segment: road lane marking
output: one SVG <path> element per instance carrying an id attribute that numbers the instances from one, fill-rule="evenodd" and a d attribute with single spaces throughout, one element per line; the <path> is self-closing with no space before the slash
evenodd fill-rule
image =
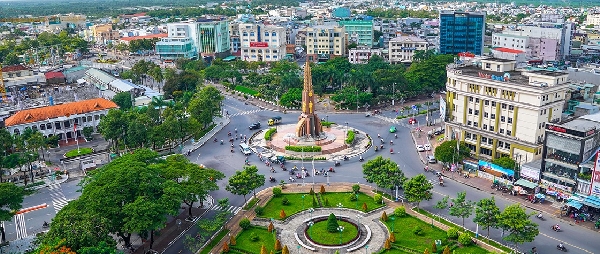
<path id="1" fill-rule="evenodd" d="M 583 251 L 587 253 L 592 253 L 592 254 L 594 253 L 582 248 L 569 243 L 558 239 L 554 237 L 548 235 L 544 233 L 541 233 L 539 234 L 547 237 L 558 242 L 562 242 L 565 245 L 567 245 L 572 247 Z"/>
<path id="2" fill-rule="evenodd" d="M 25 223 L 24 213 L 21 213 L 14 216 L 15 220 L 15 226 L 17 235 L 17 239 L 22 239 L 26 237 L 27 237 L 27 229 Z"/>

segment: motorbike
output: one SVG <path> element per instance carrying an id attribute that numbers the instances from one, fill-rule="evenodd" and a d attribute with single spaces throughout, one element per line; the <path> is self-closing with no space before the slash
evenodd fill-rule
<path id="1" fill-rule="evenodd" d="M 335 161 L 334 166 L 339 166 L 342 164 L 338 161 Z"/>
<path id="2" fill-rule="evenodd" d="M 217 138 L 215 138 L 213 142 L 215 143 L 218 142 Z"/>
<path id="3" fill-rule="evenodd" d="M 555 246 L 557 247 L 557 250 L 560 250 L 564 252 L 567 252 L 567 250 L 565 246 L 563 244 L 562 246 L 560 245 Z"/>
<path id="4" fill-rule="evenodd" d="M 554 230 L 556 232 L 560 232 L 563 231 L 559 228 L 561 227 L 551 226 L 552 230 Z"/>
<path id="5" fill-rule="evenodd" d="M 42 228 L 48 228 L 49 226 L 49 225 L 45 220 L 42 226 Z"/>
<path id="6" fill-rule="evenodd" d="M 335 172 L 335 169 L 330 167 L 328 172 Z"/>
<path id="7" fill-rule="evenodd" d="M 228 132 L 228 136 L 232 136 L 231 132 Z"/>
<path id="8" fill-rule="evenodd" d="M 362 162 L 364 161 L 364 158 L 361 156 L 360 155 L 359 161 Z"/>
<path id="9" fill-rule="evenodd" d="M 230 151 L 232 152 L 230 153 L 234 153 L 234 149 L 232 147 Z"/>
<path id="10" fill-rule="evenodd" d="M 268 180 L 271 182 L 276 182 L 276 179 L 272 177 Z"/>
<path id="11" fill-rule="evenodd" d="M 344 156 L 343 159 L 345 161 L 349 160 L 350 159 L 346 156 Z"/>
<path id="12" fill-rule="evenodd" d="M 543 221 L 547 220 L 541 215 L 543 214 L 538 214 L 540 215 L 536 216 L 537 218 Z"/>
<path id="13" fill-rule="evenodd" d="M 379 150 L 378 146 L 374 146 L 374 150 L 377 152 Z"/>
<path id="14" fill-rule="evenodd" d="M 223 145 L 223 140 L 221 140 L 220 143 L 220 145 Z"/>

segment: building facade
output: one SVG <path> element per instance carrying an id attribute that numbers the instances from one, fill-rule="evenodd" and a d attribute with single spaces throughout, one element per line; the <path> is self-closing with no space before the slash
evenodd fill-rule
<path id="1" fill-rule="evenodd" d="M 366 64 L 373 55 L 377 55 L 383 57 L 383 53 L 382 55 L 383 50 L 381 49 L 376 49 L 365 47 L 357 47 L 359 48 L 354 48 L 349 50 L 348 59 L 350 63 L 355 64 Z"/>
<path id="2" fill-rule="evenodd" d="M 157 55 L 159 55 L 161 59 L 165 59 L 174 60 L 180 58 L 192 59 L 197 57 L 198 55 L 192 39 L 188 37 L 186 38 L 162 38 L 161 41 L 157 42 L 155 46 L 155 50 Z"/>
<path id="3" fill-rule="evenodd" d="M 415 36 L 400 36 L 389 40 L 389 62 L 393 64 L 405 63 L 413 61 L 413 57 L 416 50 L 428 50 L 428 42 L 425 40 Z"/>
<path id="4" fill-rule="evenodd" d="M 103 44 L 107 44 L 120 39 L 120 34 L 118 30 L 113 30 L 112 28 L 112 24 L 103 24 L 99 25 L 95 25 L 90 27 L 90 29 L 92 33 L 92 40 L 96 42 L 97 43 Z"/>
<path id="5" fill-rule="evenodd" d="M 600 114 L 593 114 L 584 116 L 562 123 L 547 123 L 545 127 L 546 131 L 542 156 L 542 163 L 541 184 L 547 186 L 551 186 L 572 193 L 577 190 L 578 180 L 579 173 L 590 173 L 590 168 L 585 169 L 580 165 L 589 161 L 593 161 L 596 154 L 596 150 L 600 147 Z M 588 183 L 589 189 L 589 181 L 582 181 Z M 583 184 L 580 188 L 585 188 Z M 579 190 L 581 192 L 586 190 Z"/>
<path id="6" fill-rule="evenodd" d="M 439 52 L 443 54 L 451 54 L 455 55 L 464 52 L 469 52 L 482 56 L 484 43 L 486 12 L 468 12 L 440 11 L 439 42 Z"/>
<path id="7" fill-rule="evenodd" d="M 519 164 L 541 158 L 544 139 L 545 123 L 560 121 L 566 91 L 568 90 L 567 73 L 546 71 L 519 72 L 514 70 L 515 61 L 491 58 L 472 62 L 467 61 L 461 65 L 453 64 L 448 67 L 446 88 L 447 92 L 447 106 L 446 137 L 463 140 L 471 149 L 474 157 L 486 159 L 493 159 L 505 156 L 513 157 Z"/>
<path id="8" fill-rule="evenodd" d="M 106 115 L 109 110 L 118 107 L 114 102 L 101 98 L 94 99 L 37 108 L 22 110 L 11 116 L 5 120 L 5 125 L 11 134 L 18 135 L 22 133 L 28 128 L 40 131 L 45 137 L 54 136 L 58 136 L 60 140 L 65 140 L 77 137 L 83 137 L 82 133 L 83 127 L 93 127 L 96 132 L 101 118 Z"/>
<path id="9" fill-rule="evenodd" d="M 374 34 L 373 25 L 373 20 L 354 20 L 352 21 L 339 21 L 339 25 L 344 27 L 347 35 L 348 40 L 348 44 L 355 43 L 360 46 L 373 47 Z"/>
<path id="10" fill-rule="evenodd" d="M 284 59 L 286 55 L 286 30 L 284 27 L 269 25 L 244 23 L 239 25 L 239 32 L 241 44 L 241 53 L 240 58 L 245 61 L 264 61 L 268 62 L 273 61 L 278 61 Z"/>
<path id="11" fill-rule="evenodd" d="M 589 25 L 600 26 L 600 13 L 595 13 L 593 14 L 588 14 L 586 20 L 586 24 Z"/>
<path id="12" fill-rule="evenodd" d="M 514 29 L 505 30 L 501 33 L 529 38 L 526 49 L 529 50 L 533 58 L 541 58 L 543 57 L 550 58 L 554 57 L 555 59 L 550 61 L 563 60 L 571 54 L 572 42 L 575 30 L 575 24 L 567 22 L 566 23 L 539 22 L 520 24 Z M 510 45 L 505 45 L 501 47 L 512 48 Z M 515 48 L 513 49 L 518 49 L 522 50 L 522 48 Z"/>
<path id="13" fill-rule="evenodd" d="M 229 22 L 225 20 L 212 21 L 214 20 L 205 20 L 197 22 L 198 30 L 198 53 L 202 55 L 203 57 L 207 56 L 216 57 L 227 57 L 230 53 L 229 24 Z"/>
<path id="14" fill-rule="evenodd" d="M 233 22 L 229 24 L 229 28 L 230 46 L 230 50 L 232 55 L 240 56 L 241 43 L 239 33 L 239 23 L 235 22 Z"/>
<path id="15" fill-rule="evenodd" d="M 316 62 L 321 61 L 323 62 L 335 57 L 345 56 L 346 52 L 346 35 L 345 28 L 340 26 L 329 26 L 320 25 L 306 28 L 306 34 L 307 60 L 309 61 Z"/>
<path id="16" fill-rule="evenodd" d="M 202 20 L 195 22 L 169 23 L 167 26 L 168 37 L 160 40 L 156 45 L 156 51 L 163 59 L 173 59 L 179 57 L 194 58 L 199 56 L 197 55 L 216 57 L 224 57 L 229 55 L 231 46 L 228 21 L 214 20 Z"/>

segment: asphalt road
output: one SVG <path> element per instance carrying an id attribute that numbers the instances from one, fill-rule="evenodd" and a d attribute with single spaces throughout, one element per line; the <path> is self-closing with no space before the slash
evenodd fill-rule
<path id="1" fill-rule="evenodd" d="M 376 116 L 365 117 L 364 112 L 351 114 L 318 113 L 320 118 L 328 117 L 329 121 L 341 124 L 348 122 L 349 127 L 364 131 L 374 137 L 380 134 L 385 141 L 385 151 L 374 152 L 372 148 L 362 156 L 367 160 L 379 155 L 391 159 L 398 163 L 408 178 L 423 172 L 424 165 L 420 160 L 408 128 L 416 128 L 407 123 L 407 119 L 393 121 L 396 113 L 388 111 Z M 547 221 L 532 220 L 539 224 L 540 234 L 533 243 L 527 243 L 518 247 L 522 251 L 528 250 L 535 246 L 539 253 L 555 253 L 558 242 L 564 242 L 571 253 L 600 253 L 600 245 L 596 240 L 598 235 L 592 231 L 577 226 L 565 225 L 547 215 Z M 291 112 L 287 114 L 263 110 L 228 97 L 224 102 L 224 109 L 228 111 L 232 119 L 231 123 L 216 135 L 217 139 L 223 139 L 227 143 L 227 132 L 237 128 L 239 133 L 250 136 L 253 132 L 249 131 L 247 126 L 254 122 L 259 121 L 264 125 L 271 116 L 282 116 L 284 124 L 296 123 L 298 114 Z M 223 145 L 210 142 L 192 154 L 190 158 L 198 158 L 198 162 L 221 171 L 228 176 L 243 168 L 245 156 L 237 150 L 231 154 L 229 144 Z M 448 215 L 448 211 L 439 211 L 433 207 L 443 196 L 448 195 L 453 199 L 459 191 L 466 191 L 468 199 L 475 201 L 492 196 L 496 196 L 496 203 L 501 209 L 512 203 L 499 196 L 463 185 L 447 179 L 445 187 L 435 185 L 434 190 L 434 198 L 430 201 L 421 202 L 421 207 L 446 217 L 460 224 L 462 220 Z M 329 180 L 333 182 L 350 182 L 367 183 L 362 176 L 362 166 L 355 156 L 348 161 L 343 161 L 341 167 L 336 168 L 336 173 L 332 174 Z M 243 206 L 244 198 L 240 196 L 229 194 L 224 188 L 227 182 L 227 178 L 219 183 L 221 189 L 212 193 L 213 198 L 217 199 L 228 197 L 232 206 Z M 280 170 L 276 173 L 270 173 L 268 168 L 254 155 L 250 155 L 249 159 L 251 164 L 258 165 L 259 173 L 269 176 L 273 176 L 278 180 L 285 180 L 289 177 L 288 173 Z M 306 184 L 312 184 L 314 179 L 315 184 L 319 186 L 326 183 L 327 179 L 321 176 L 312 176 L 305 179 Z M 501 241 L 502 231 L 491 229 L 490 236 L 494 239 Z M 331 161 L 325 162 L 315 162 L 316 169 L 334 166 Z M 465 226 L 474 231 L 477 227 L 470 217 L 465 220 Z M 564 232 L 557 233 L 551 230 L 550 226 L 559 223 Z M 391 125 L 398 126 L 397 139 L 388 131 Z M 394 139 L 394 154 L 389 153 L 389 142 Z M 420 144 L 428 142 L 424 133 L 418 140 Z M 437 182 L 437 177 L 427 172 L 426 176 L 431 180 Z M 290 161 L 288 167 L 295 165 L 302 166 L 300 161 L 294 162 Z M 425 123 L 425 116 L 418 116 L 419 123 Z M 483 235 L 487 234 L 486 230 L 480 228 L 479 233 Z M 264 187 L 270 187 L 276 184 L 267 182 Z M 439 118 L 435 112 L 431 120 Z M 310 162 L 304 162 L 308 168 Z M 533 214 L 535 211 L 527 210 Z M 379 144 L 379 140 L 374 143 Z"/>

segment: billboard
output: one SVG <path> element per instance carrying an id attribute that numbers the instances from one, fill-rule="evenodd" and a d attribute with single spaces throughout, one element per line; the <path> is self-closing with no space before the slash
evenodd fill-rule
<path id="1" fill-rule="evenodd" d="M 266 42 L 250 42 L 250 47 L 257 47 L 264 48 L 268 47 L 268 43 Z"/>
<path id="2" fill-rule="evenodd" d="M 446 102 L 443 96 L 441 94 L 440 96 L 439 104 L 440 110 L 440 119 L 443 121 L 445 121 L 446 109 Z"/>
<path id="3" fill-rule="evenodd" d="M 590 191 L 589 195 L 600 195 L 600 151 L 598 151 L 596 156 L 595 165 L 592 172 L 591 185 Z"/>

